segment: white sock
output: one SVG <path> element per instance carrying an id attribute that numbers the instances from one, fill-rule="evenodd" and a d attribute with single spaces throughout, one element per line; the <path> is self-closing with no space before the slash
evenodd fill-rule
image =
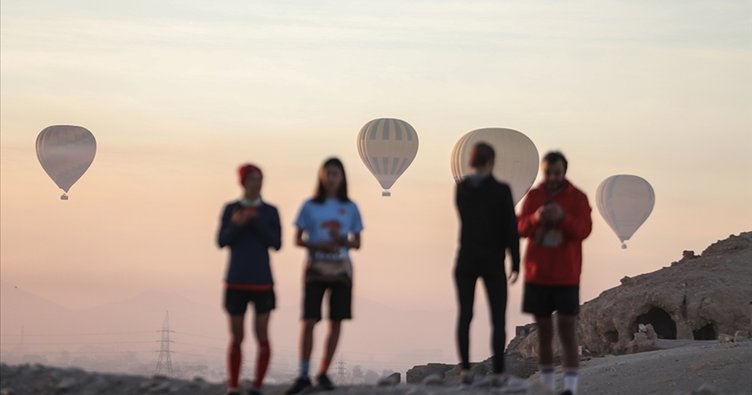
<path id="1" fill-rule="evenodd" d="M 572 371 L 566 371 L 564 375 L 564 391 L 568 390 L 572 392 L 573 395 L 577 395 L 578 378 L 577 371 L 576 370 Z"/>
<path id="2" fill-rule="evenodd" d="M 555 389 L 555 380 L 554 371 L 553 367 L 541 367 L 541 380 L 544 385 L 552 391 L 556 390 Z"/>

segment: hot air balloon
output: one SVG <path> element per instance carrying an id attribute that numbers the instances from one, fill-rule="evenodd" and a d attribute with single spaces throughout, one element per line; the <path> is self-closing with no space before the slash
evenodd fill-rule
<path id="1" fill-rule="evenodd" d="M 601 182 L 596 191 L 596 203 L 600 214 L 617 235 L 622 244 L 622 248 L 626 248 L 626 242 L 650 215 L 654 206 L 655 198 L 653 189 L 649 183 L 641 177 L 633 175 L 614 175 Z"/>
<path id="2" fill-rule="evenodd" d="M 520 201 L 532 185 L 537 175 L 539 166 L 539 159 L 538 152 L 533 142 L 524 134 L 516 130 L 501 128 L 485 128 L 471 131 L 459 139 L 452 152 L 451 168 L 454 179 L 458 183 L 467 175 L 474 171 L 469 165 L 471 152 L 474 145 L 479 142 L 485 142 L 491 145 L 495 151 L 495 165 L 493 171 L 494 176 L 510 186 L 515 204 Z"/>
<path id="3" fill-rule="evenodd" d="M 67 194 L 72 185 L 84 174 L 93 161 L 96 151 L 96 140 L 90 131 L 80 126 L 62 125 L 54 125 L 46 128 L 40 132 L 36 140 L 36 151 L 39 162 L 49 176 L 65 193 L 61 196 L 61 200 L 68 200 Z"/>
<path id="4" fill-rule="evenodd" d="M 408 167 L 415 157 L 418 149 L 418 137 L 414 128 L 406 122 L 398 119 L 386 118 L 379 118 L 366 123 L 361 129 L 357 138 L 357 143 L 359 155 L 366 166 L 376 178 L 383 189 L 382 196 L 391 196 L 390 188 Z"/>

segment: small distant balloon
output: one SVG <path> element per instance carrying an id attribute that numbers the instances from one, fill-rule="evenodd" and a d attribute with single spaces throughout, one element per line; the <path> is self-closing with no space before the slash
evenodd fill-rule
<path id="1" fill-rule="evenodd" d="M 451 168 L 454 179 L 457 183 L 473 171 L 469 163 L 473 146 L 480 141 L 490 144 L 495 150 L 495 165 L 493 171 L 495 178 L 508 184 L 511 188 L 513 199 L 516 204 L 522 199 L 534 182 L 538 172 L 539 164 L 539 158 L 536 146 L 528 137 L 519 131 L 503 128 L 484 128 L 469 132 L 459 139 L 452 152 Z"/>
<path id="2" fill-rule="evenodd" d="M 58 187 L 65 192 L 60 198 L 64 201 L 68 199 L 67 193 L 74 183 L 87 171 L 94 159 L 96 152 L 96 140 L 90 131 L 80 126 L 62 125 L 54 125 L 46 128 L 39 133 L 36 140 L 36 151 L 39 162 L 45 171 Z"/>
<path id="3" fill-rule="evenodd" d="M 382 196 L 391 196 L 390 188 L 411 164 L 417 153 L 419 143 L 417 133 L 411 125 L 402 120 L 390 118 L 379 118 L 366 123 L 361 129 L 357 138 L 357 145 L 359 154 L 363 162 L 375 177 L 383 189 Z"/>
<path id="4" fill-rule="evenodd" d="M 598 187 L 596 193 L 596 202 L 598 210 L 604 219 L 616 234 L 622 244 L 622 248 L 626 248 L 626 242 L 646 220 L 652 212 L 655 201 L 655 195 L 652 186 L 644 179 L 635 175 L 614 175 L 603 180 Z"/>

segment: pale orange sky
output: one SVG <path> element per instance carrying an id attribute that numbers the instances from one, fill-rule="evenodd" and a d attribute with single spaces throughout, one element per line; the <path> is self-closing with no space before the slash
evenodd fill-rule
<path id="1" fill-rule="evenodd" d="M 218 9 L 191 2 L 153 6 L 77 1 L 63 7 L 51 1 L 2 1 L 0 197 L 0 272 L 3 280 L 72 308 L 124 299 L 153 288 L 216 305 L 227 255 L 213 244 L 221 205 L 240 195 L 234 172 L 239 162 L 254 161 L 265 170 L 264 198 L 280 208 L 285 246 L 272 257 L 279 298 L 292 307 L 298 298 L 303 251 L 292 246 L 293 221 L 301 202 L 312 193 L 318 166 L 325 157 L 336 154 L 345 161 L 353 198 L 360 206 L 365 225 L 363 250 L 354 253 L 357 295 L 390 306 L 446 312 L 448 333 L 454 324 L 455 296 L 451 275 L 458 230 L 449 162 L 452 146 L 465 132 L 482 127 L 510 127 L 528 135 L 541 153 L 559 148 L 570 158 L 569 178 L 590 196 L 595 230 L 586 243 L 581 300 L 591 299 L 626 276 L 656 270 L 680 258 L 682 249 L 701 250 L 712 242 L 749 229 L 752 222 L 752 155 L 752 59 L 749 2 L 695 3 L 542 2 L 417 2 L 412 4 L 327 1 L 315 9 L 304 3 L 231 2 Z M 416 129 L 421 140 L 418 156 L 386 198 L 358 157 L 355 139 L 361 126 L 375 117 L 401 117 Z M 98 140 L 97 158 L 65 202 L 37 162 L 33 145 L 38 132 L 51 124 L 77 124 L 90 129 Z M 634 173 L 651 182 L 657 197 L 652 215 L 623 250 L 595 208 L 594 193 L 601 180 L 616 173 Z M 474 328 L 473 359 L 488 356 L 485 304 L 479 297 Z M 510 287 L 509 328 L 531 321 L 519 313 L 521 284 Z M 442 345 L 446 362 L 455 359 L 452 337 Z"/>

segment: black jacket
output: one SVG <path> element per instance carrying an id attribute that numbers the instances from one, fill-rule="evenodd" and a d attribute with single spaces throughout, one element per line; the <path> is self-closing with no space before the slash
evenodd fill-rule
<path id="1" fill-rule="evenodd" d="M 490 175 L 485 177 L 475 176 L 466 177 L 457 185 L 456 194 L 456 204 L 461 221 L 460 244 L 460 256 L 486 257 L 490 258 L 497 254 L 502 254 L 501 263 L 503 268 L 504 255 L 509 248 L 512 259 L 512 271 L 519 271 L 520 258 L 519 239 L 514 205 L 510 188 L 507 184 L 498 181 Z"/>

